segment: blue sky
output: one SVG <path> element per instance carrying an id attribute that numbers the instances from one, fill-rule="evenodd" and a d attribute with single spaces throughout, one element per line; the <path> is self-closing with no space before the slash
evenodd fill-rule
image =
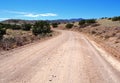
<path id="1" fill-rule="evenodd" d="M 58 19 L 62 19 L 79 18 L 96 18 L 105 17 L 120 16 L 120 0 L 1 0 L 0 3 L 0 20 L 11 19 L 19 19 L 36 20 L 44 20 L 48 19 L 49 20 Z"/>

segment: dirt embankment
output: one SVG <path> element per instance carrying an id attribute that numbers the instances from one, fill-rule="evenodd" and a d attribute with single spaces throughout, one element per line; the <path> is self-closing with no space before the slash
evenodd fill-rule
<path id="1" fill-rule="evenodd" d="M 89 38 L 90 38 L 95 41 L 96 43 L 98 43 L 99 45 L 101 45 L 102 48 L 111 54 L 112 56 L 115 57 L 116 59 L 120 60 L 120 53 L 119 52 L 120 52 L 120 48 L 119 47 L 115 47 L 116 44 L 109 41 L 103 40 L 98 37 L 95 36 L 92 36 L 93 35 L 87 34 L 87 36 L 89 36 Z M 111 45 L 111 44 L 113 44 Z M 111 43 L 111 44 L 110 43 Z"/>
<path id="2" fill-rule="evenodd" d="M 73 30 L 81 32 L 85 34 L 91 38 L 93 40 L 99 44 L 107 51 L 112 54 L 115 58 L 120 60 L 120 52 L 119 54 L 120 50 L 120 27 L 116 26 L 117 27 L 113 26 L 115 27 L 101 26 L 102 25 L 98 26 L 94 26 L 96 27 L 88 26 L 88 27 L 72 29 Z"/>

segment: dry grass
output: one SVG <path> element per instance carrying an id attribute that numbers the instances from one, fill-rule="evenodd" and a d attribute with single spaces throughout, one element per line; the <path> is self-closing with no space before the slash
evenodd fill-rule
<path id="1" fill-rule="evenodd" d="M 55 32 L 44 35 L 43 33 L 43 35 L 35 36 L 32 34 L 32 31 L 26 31 L 18 30 L 14 30 L 8 29 L 6 33 L 7 34 L 3 36 L 5 37 L 0 41 L 0 50 L 8 50 L 19 47 L 20 46 L 22 46 L 33 42 L 39 40 L 45 39 L 50 37 L 56 35 Z"/>
<path id="2" fill-rule="evenodd" d="M 101 24 L 102 27 L 120 27 L 120 22 L 118 21 L 113 21 L 105 19 L 101 19 L 103 20 L 97 20 L 98 23 Z"/>
<path id="3" fill-rule="evenodd" d="M 92 25 L 82 28 L 78 28 L 77 32 L 78 31 L 82 32 L 88 35 L 94 39 L 97 43 L 99 43 L 104 47 L 106 47 L 104 48 L 108 50 L 106 51 L 108 51 L 116 57 L 120 59 L 120 56 L 118 52 L 120 52 L 120 22 L 118 21 L 114 21 L 114 22 L 110 20 L 104 19 L 100 20 L 97 20 L 98 24 L 101 24 L 98 26 L 93 26 L 95 27 L 91 26 Z M 75 31 L 76 29 L 77 28 L 72 29 Z"/>

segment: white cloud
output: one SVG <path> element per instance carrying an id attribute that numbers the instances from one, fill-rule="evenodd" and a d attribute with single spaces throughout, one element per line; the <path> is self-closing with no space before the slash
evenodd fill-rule
<path id="1" fill-rule="evenodd" d="M 29 17 L 39 17 L 39 15 L 37 14 L 25 14 L 22 16 Z"/>
<path id="2" fill-rule="evenodd" d="M 57 14 L 49 13 L 39 14 L 35 14 L 29 13 L 31 14 L 24 14 L 25 17 L 46 17 L 53 16 L 57 16 Z"/>
<path id="3" fill-rule="evenodd" d="M 40 16 L 57 16 L 57 14 L 51 13 L 47 13 L 43 14 L 40 14 Z"/>
<path id="4" fill-rule="evenodd" d="M 37 13 L 31 13 L 25 12 L 13 11 L 6 11 L 4 12 L 11 13 L 23 16 L 24 17 L 36 18 L 39 17 L 48 17 L 59 16 L 57 14 L 51 13 L 39 13 L 41 14 Z"/>

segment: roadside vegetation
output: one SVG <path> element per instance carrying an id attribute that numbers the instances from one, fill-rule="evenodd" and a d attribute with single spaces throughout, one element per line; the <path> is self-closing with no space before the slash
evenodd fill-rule
<path id="1" fill-rule="evenodd" d="M 102 39 L 105 40 L 109 40 L 110 39 L 111 40 L 113 38 L 115 40 L 111 41 L 115 43 L 116 41 L 117 43 L 120 42 L 120 41 L 117 40 L 120 38 L 120 24 L 119 20 L 120 20 L 119 16 L 117 17 L 112 17 L 110 18 L 104 17 L 100 19 L 94 20 L 96 19 L 86 20 L 81 20 L 79 23 L 80 27 L 79 29 L 78 27 L 79 31 L 80 31 L 91 34 L 92 35 L 97 36 Z M 113 22 L 113 19 L 117 19 L 115 20 Z M 84 25 L 89 24 L 86 26 Z M 83 27 L 85 28 L 80 28 L 82 27 Z"/>
<path id="2" fill-rule="evenodd" d="M 116 16 L 116 17 L 111 18 L 112 21 L 120 21 L 120 16 Z"/>
<path id="3" fill-rule="evenodd" d="M 48 22 L 44 21 L 38 21 L 40 22 L 36 22 L 33 27 L 32 30 L 33 34 L 36 35 L 46 34 L 51 32 L 50 24 Z"/>
<path id="4" fill-rule="evenodd" d="M 7 50 L 15 48 L 19 46 L 22 46 L 26 44 L 31 43 L 34 41 L 42 39 L 47 37 L 51 37 L 52 35 L 52 31 L 49 23 L 45 21 L 39 21 L 34 24 L 30 24 L 26 23 L 22 24 L 8 24 L 0 23 L 0 50 Z"/>
<path id="5" fill-rule="evenodd" d="M 57 28 L 60 23 L 53 23 L 51 24 L 53 28 Z"/>
<path id="6" fill-rule="evenodd" d="M 91 25 L 94 26 L 95 26 L 96 20 L 97 19 L 86 19 L 88 20 L 83 20 L 79 21 L 79 24 L 80 28 L 83 28 Z M 94 24 L 94 25 L 93 25 L 93 24 Z"/>
<path id="7" fill-rule="evenodd" d="M 65 27 L 68 29 L 71 29 L 74 25 L 75 24 L 68 23 L 68 25 L 67 23 Z"/>
<path id="8" fill-rule="evenodd" d="M 6 34 L 6 29 L 1 27 L 0 25 L 0 41 L 2 39 L 4 34 Z"/>

